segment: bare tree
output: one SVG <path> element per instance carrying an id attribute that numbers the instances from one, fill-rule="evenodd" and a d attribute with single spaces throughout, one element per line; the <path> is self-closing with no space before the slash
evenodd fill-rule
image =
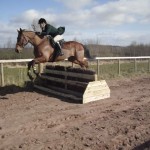
<path id="1" fill-rule="evenodd" d="M 6 45 L 7 48 L 12 48 L 13 46 L 11 38 L 8 38 L 7 45 L 6 43 L 7 47 Z"/>

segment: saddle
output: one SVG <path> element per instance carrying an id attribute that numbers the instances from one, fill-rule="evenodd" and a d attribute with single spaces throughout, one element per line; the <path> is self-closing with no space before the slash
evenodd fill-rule
<path id="1" fill-rule="evenodd" d="M 52 58 L 52 62 L 54 62 L 57 57 L 60 56 L 61 52 L 61 48 L 63 45 L 65 41 L 64 40 L 64 39 L 61 40 L 57 42 L 54 41 L 53 37 L 50 36 L 49 38 L 49 42 L 50 44 L 54 49 L 53 57 Z"/>
<path id="2" fill-rule="evenodd" d="M 48 39 L 50 40 L 49 41 L 52 47 L 55 48 L 56 43 L 52 37 Z M 65 42 L 63 38 L 62 40 L 58 41 L 59 44 L 62 48 L 63 46 L 63 45 Z"/>

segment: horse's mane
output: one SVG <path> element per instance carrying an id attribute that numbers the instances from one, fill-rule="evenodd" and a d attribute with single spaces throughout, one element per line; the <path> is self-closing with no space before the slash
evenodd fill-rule
<path id="1" fill-rule="evenodd" d="M 22 31 L 29 32 L 36 32 L 34 31 L 28 30 L 26 29 L 22 29 Z"/>

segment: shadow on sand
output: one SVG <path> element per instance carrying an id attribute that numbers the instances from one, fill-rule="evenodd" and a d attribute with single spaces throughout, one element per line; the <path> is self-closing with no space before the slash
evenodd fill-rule
<path id="1" fill-rule="evenodd" d="M 150 140 L 148 141 L 147 141 L 144 143 L 140 145 L 135 147 L 135 148 L 132 149 L 135 150 L 150 150 Z"/>
<path id="2" fill-rule="evenodd" d="M 57 98 L 58 99 L 64 102 L 78 104 L 82 104 L 82 102 L 77 100 L 73 100 L 73 99 L 67 97 L 66 99 L 65 97 L 53 94 L 51 94 L 47 92 L 42 91 L 34 88 L 34 91 L 40 94 L 45 95 L 49 97 Z"/>
<path id="3" fill-rule="evenodd" d="M 0 100 L 6 100 L 8 99 L 6 95 L 9 94 L 13 94 L 21 92 L 36 92 L 40 94 L 45 95 L 49 97 L 53 97 L 65 102 L 72 103 L 81 104 L 81 102 L 79 101 L 75 101 L 71 99 L 63 97 L 58 95 L 52 94 L 38 90 L 39 89 L 34 88 L 34 86 L 33 82 L 29 81 L 27 82 L 26 82 L 24 87 L 22 87 L 14 85 L 9 85 L 4 87 L 0 87 Z"/>
<path id="4" fill-rule="evenodd" d="M 27 91 L 28 92 L 33 92 L 34 88 L 33 87 L 33 83 L 29 81 L 27 82 L 26 82 L 24 87 L 13 85 L 15 84 L 6 86 L 3 87 L 0 87 L 0 96 L 4 96 L 8 94 L 15 94 L 15 93 Z"/>

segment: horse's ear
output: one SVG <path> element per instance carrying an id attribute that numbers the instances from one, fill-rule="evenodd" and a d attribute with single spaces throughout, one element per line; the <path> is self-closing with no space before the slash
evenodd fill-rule
<path id="1" fill-rule="evenodd" d="M 20 27 L 20 32 L 22 32 L 23 31 Z"/>
<path id="2" fill-rule="evenodd" d="M 20 32 L 17 28 L 17 32 L 19 33 Z"/>

